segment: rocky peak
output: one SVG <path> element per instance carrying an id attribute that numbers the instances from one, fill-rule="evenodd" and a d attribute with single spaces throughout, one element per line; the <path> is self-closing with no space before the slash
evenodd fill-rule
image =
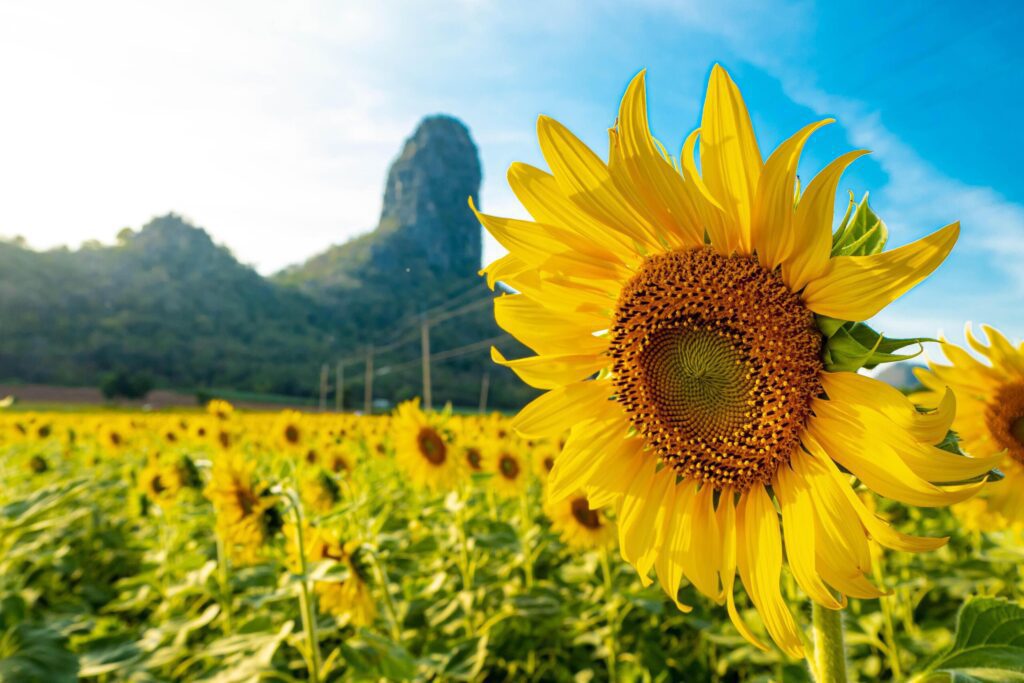
<path id="1" fill-rule="evenodd" d="M 387 178 L 378 233 L 401 233 L 395 236 L 421 250 L 427 266 L 436 273 L 444 273 L 459 277 L 471 275 L 479 269 L 481 256 L 481 233 L 479 224 L 467 206 L 468 197 L 477 200 L 481 181 L 481 170 L 477 150 L 465 125 L 450 116 L 438 115 L 425 118 L 406 142 L 401 153 L 391 166 Z M 385 243 L 374 251 L 378 268 L 396 265 L 388 262 L 395 251 Z"/>

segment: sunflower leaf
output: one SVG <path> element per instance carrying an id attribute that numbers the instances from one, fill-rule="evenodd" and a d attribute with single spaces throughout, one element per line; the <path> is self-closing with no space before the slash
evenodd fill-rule
<path id="1" fill-rule="evenodd" d="M 1024 679 L 1024 608 L 1007 600 L 987 597 L 971 597 L 965 602 L 958 615 L 955 641 L 951 647 L 932 661 L 925 672 L 948 675 L 950 681 L 999 681 Z"/>
<path id="2" fill-rule="evenodd" d="M 863 367 L 870 370 L 880 364 L 912 359 L 921 353 L 920 345 L 924 342 L 935 340 L 928 338 L 907 338 L 903 339 L 887 338 L 864 323 L 843 321 L 818 315 L 817 320 L 818 328 L 826 338 L 824 357 L 825 367 L 830 371 L 856 371 Z M 900 354 L 896 351 L 916 343 L 920 347 L 913 353 Z"/>

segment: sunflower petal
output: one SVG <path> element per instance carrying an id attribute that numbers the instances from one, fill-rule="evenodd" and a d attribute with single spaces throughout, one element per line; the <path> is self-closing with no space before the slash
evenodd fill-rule
<path id="1" fill-rule="evenodd" d="M 493 362 L 510 368 L 527 384 L 535 388 L 547 390 L 582 380 L 594 374 L 607 365 L 607 358 L 598 354 L 574 354 L 547 356 L 535 356 L 514 360 L 506 360 L 497 348 L 491 347 L 491 358 Z"/>
<path id="2" fill-rule="evenodd" d="M 640 449 L 636 440 L 626 438 L 621 424 L 615 420 L 601 422 L 588 421 L 573 427 L 563 449 L 555 458 L 553 467 L 548 476 L 547 501 L 557 503 L 581 490 L 585 490 L 599 466 L 609 464 L 634 468 L 640 461 L 636 456 Z M 600 507 L 591 501 L 592 508 Z"/>
<path id="3" fill-rule="evenodd" d="M 561 124 L 550 118 L 542 116 L 538 118 L 537 130 L 542 153 L 564 194 L 582 210 L 600 222 L 617 227 L 642 244 L 657 244 L 657 227 L 651 224 L 629 201 L 618 189 L 607 166 L 600 158 Z"/>
<path id="4" fill-rule="evenodd" d="M 870 318 L 921 281 L 944 260 L 955 243 L 959 234 L 959 223 L 953 223 L 915 242 L 893 250 L 872 255 L 858 256 L 840 256 L 832 259 L 822 275 L 808 284 L 803 293 L 803 299 L 806 306 L 817 314 L 850 321 L 862 321 Z"/>
<path id="5" fill-rule="evenodd" d="M 607 320 L 599 316 L 551 311 L 534 300 L 520 294 L 500 296 L 494 302 L 494 314 L 496 323 L 538 354 L 581 353 L 601 353 L 608 348 L 608 338 L 594 336 L 594 332 L 608 327 Z"/>
<path id="6" fill-rule="evenodd" d="M 737 534 L 736 511 L 733 499 L 734 495 L 731 489 L 724 489 L 720 497 L 716 516 L 721 534 L 721 558 L 720 575 L 728 613 L 731 621 L 743 637 L 758 648 L 766 651 L 770 649 L 754 635 L 737 611 L 735 604 L 734 588 L 737 560 Z"/>
<path id="7" fill-rule="evenodd" d="M 779 584 L 782 566 L 782 543 L 776 510 L 763 486 L 754 485 L 741 496 L 737 511 L 737 559 L 740 576 L 772 639 L 791 657 L 803 657 L 803 649 L 800 634 L 790 611 L 783 598 Z"/>
<path id="8" fill-rule="evenodd" d="M 761 264 L 768 270 L 772 270 L 791 254 L 795 248 L 804 246 L 796 241 L 797 236 L 794 229 L 794 217 L 796 209 L 795 187 L 799 160 L 803 148 L 809 138 L 816 130 L 834 121 L 834 119 L 826 119 L 806 126 L 780 145 L 766 161 L 757 186 L 751 225 L 751 239 Z"/>
<path id="9" fill-rule="evenodd" d="M 511 424 L 512 428 L 524 438 L 554 438 L 563 434 L 576 424 L 592 419 L 595 413 L 602 413 L 609 403 L 612 390 L 608 382 L 599 380 L 578 382 L 554 389 L 543 394 L 522 408 Z"/>
<path id="10" fill-rule="evenodd" d="M 668 230 L 668 236 L 673 247 L 703 245 L 703 229 L 696 209 L 690 201 L 682 176 L 659 151 L 652 138 L 648 124 L 645 85 L 645 72 L 641 71 L 630 84 L 622 100 L 619 113 L 618 130 L 619 147 L 624 169 L 641 200 L 657 213 L 659 220 Z"/>
<path id="11" fill-rule="evenodd" d="M 793 227 L 795 244 L 799 245 L 783 263 L 782 274 L 784 280 L 792 291 L 801 291 L 810 280 L 819 277 L 828 266 L 832 244 L 832 226 L 834 218 L 834 202 L 840 178 L 848 166 L 856 159 L 868 153 L 866 150 L 857 150 L 845 154 L 834 160 L 812 179 L 797 206 Z"/>
<path id="12" fill-rule="evenodd" d="M 738 88 L 723 68 L 716 64 L 712 70 L 702 114 L 700 148 L 702 176 L 711 193 L 726 212 L 736 239 L 735 246 L 740 253 L 749 254 L 752 250 L 750 222 L 752 205 L 762 168 L 762 160 L 748 112 Z"/>
<path id="13" fill-rule="evenodd" d="M 666 513 L 663 523 L 662 542 L 663 546 L 654 566 L 660 583 L 665 592 L 682 611 L 690 611 L 690 607 L 681 603 L 678 598 L 678 590 L 684 574 L 683 556 L 689 544 L 690 530 L 693 524 L 692 519 L 687 513 L 696 490 L 695 484 L 691 481 L 685 481 L 669 487 L 666 499 Z"/>
<path id="14" fill-rule="evenodd" d="M 779 501 L 782 515 L 785 545 L 789 565 L 798 584 L 813 600 L 826 607 L 839 610 L 843 606 L 822 581 L 815 567 L 815 523 L 816 515 L 808 483 L 787 466 L 781 466 L 777 472 L 773 488 Z"/>
<path id="15" fill-rule="evenodd" d="M 657 462 L 650 462 L 642 467 L 622 501 L 617 520 L 619 535 L 620 551 L 624 559 L 636 568 L 644 586 L 650 585 L 652 581 L 649 576 L 650 570 L 654 565 L 662 545 L 663 523 L 666 508 L 664 501 L 668 487 L 675 484 L 675 472 L 670 469 L 656 470 Z"/>

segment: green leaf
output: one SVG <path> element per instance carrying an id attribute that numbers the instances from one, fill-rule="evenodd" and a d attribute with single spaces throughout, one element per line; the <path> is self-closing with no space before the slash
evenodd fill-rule
<path id="1" fill-rule="evenodd" d="M 854 211 L 852 217 L 844 221 L 833 236 L 832 256 L 857 256 L 881 253 L 888 239 L 888 231 L 886 225 L 872 210 L 868 204 L 868 195 L 866 192 L 863 198 Z"/>
<path id="2" fill-rule="evenodd" d="M 928 338 L 906 338 L 900 339 L 886 338 L 863 322 L 850 322 L 819 316 L 816 320 L 819 329 L 826 338 L 825 350 L 823 355 L 826 369 L 830 371 L 856 371 L 863 367 L 870 369 L 880 364 L 913 359 L 923 350 L 920 346 L 923 342 L 935 340 Z M 919 347 L 914 353 L 900 354 L 895 352 L 915 343 Z"/>
<path id="3" fill-rule="evenodd" d="M 965 602 L 958 616 L 955 642 L 950 649 L 932 662 L 927 671 L 948 674 L 950 681 L 989 681 L 1024 680 L 1024 608 L 1007 600 L 987 597 L 972 597 Z"/>
<path id="4" fill-rule="evenodd" d="M 0 634 L 0 681 L 17 681 L 47 683 L 73 682 L 78 680 L 79 663 L 77 657 L 67 649 L 64 638 L 60 634 L 49 628 L 32 626 L 26 623 L 22 623 Z"/>

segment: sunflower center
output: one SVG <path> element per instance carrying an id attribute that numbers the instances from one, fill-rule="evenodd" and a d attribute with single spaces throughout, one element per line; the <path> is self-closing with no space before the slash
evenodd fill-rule
<path id="1" fill-rule="evenodd" d="M 481 469 L 482 456 L 478 448 L 472 447 L 466 448 L 466 460 L 471 469 L 478 471 Z"/>
<path id="2" fill-rule="evenodd" d="M 986 413 L 986 420 L 990 431 L 995 437 L 1000 446 L 1007 449 L 1010 456 L 1020 463 L 1024 465 L 1024 381 L 1003 385 L 996 393 L 994 399 L 988 406 Z"/>
<path id="3" fill-rule="evenodd" d="M 446 447 L 440 435 L 433 429 L 429 427 L 422 427 L 418 433 L 417 440 L 420 452 L 432 465 L 440 465 L 444 463 L 446 458 Z"/>
<path id="4" fill-rule="evenodd" d="M 516 459 L 507 454 L 503 454 L 499 460 L 499 469 L 502 475 L 506 478 L 512 480 L 516 479 L 520 471 L 519 465 Z"/>
<path id="5" fill-rule="evenodd" d="M 579 524 L 589 529 L 597 529 L 601 527 L 601 522 L 597 511 L 591 510 L 588 502 L 586 498 L 574 498 L 571 503 L 571 509 L 573 516 Z"/>
<path id="6" fill-rule="evenodd" d="M 300 436 L 299 431 L 297 427 L 289 424 L 285 427 L 284 432 L 284 436 L 286 441 L 291 444 L 295 444 L 299 442 Z"/>
<path id="7" fill-rule="evenodd" d="M 754 256 L 724 256 L 707 247 L 650 256 L 622 290 L 611 332 L 611 352 L 617 397 L 651 450 L 682 476 L 695 478 L 719 488 L 731 487 L 741 491 L 756 483 L 768 484 L 780 464 L 785 463 L 798 444 L 814 397 L 823 392 L 820 382 L 822 337 L 814 325 L 814 318 L 776 272 L 765 271 Z"/>

